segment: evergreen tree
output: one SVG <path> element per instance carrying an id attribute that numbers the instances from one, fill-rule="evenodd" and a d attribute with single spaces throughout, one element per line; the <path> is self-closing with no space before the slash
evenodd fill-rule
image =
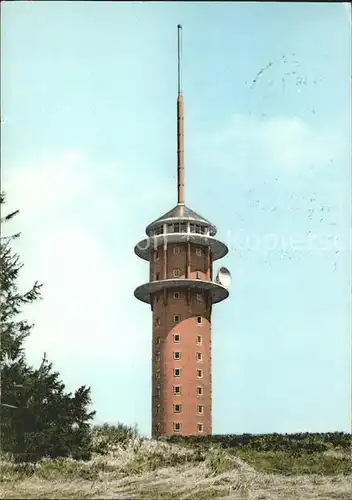
<path id="1" fill-rule="evenodd" d="M 36 460 L 44 456 L 57 457 L 69 456 L 85 459 L 90 457 L 90 427 L 88 422 L 93 418 L 95 412 L 89 412 L 88 408 L 91 401 L 89 388 L 82 386 L 73 394 L 65 392 L 65 386 L 58 373 L 53 370 L 45 354 L 39 369 L 35 369 L 26 363 L 24 349 L 24 342 L 34 327 L 20 317 L 24 306 L 40 299 L 42 285 L 36 282 L 30 290 L 21 294 L 17 285 L 22 265 L 17 254 L 12 251 L 10 243 L 21 235 L 19 233 L 9 237 L 0 237 L 0 323 L 1 345 L 0 359 L 1 377 L 1 442 L 2 450 L 10 453 L 18 460 Z M 19 211 L 15 211 L 1 218 L 2 225 L 14 217 Z M 0 207 L 3 208 L 6 196 L 2 193 L 0 197 Z"/>

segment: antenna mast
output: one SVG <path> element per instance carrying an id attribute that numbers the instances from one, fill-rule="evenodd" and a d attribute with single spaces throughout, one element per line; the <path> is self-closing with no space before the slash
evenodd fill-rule
<path id="1" fill-rule="evenodd" d="M 178 35 L 178 86 L 177 109 L 177 184 L 178 204 L 184 204 L 184 122 L 183 103 L 181 70 L 182 42 L 182 25 L 177 25 Z"/>

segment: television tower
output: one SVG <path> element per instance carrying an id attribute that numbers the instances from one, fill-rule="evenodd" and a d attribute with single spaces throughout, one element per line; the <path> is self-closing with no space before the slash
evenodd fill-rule
<path id="1" fill-rule="evenodd" d="M 231 278 L 230 273 L 226 268 L 220 268 L 214 281 L 212 267 L 213 262 L 225 256 L 228 251 L 227 246 L 215 238 L 217 230 L 213 224 L 186 206 L 184 194 L 184 119 L 181 68 L 182 27 L 178 25 L 178 48 L 177 53 L 178 73 L 177 120 L 177 205 L 146 227 L 147 237 L 136 245 L 134 251 L 141 258 L 149 262 L 150 275 L 148 282 L 136 288 L 134 294 L 136 298 L 151 305 L 152 314 L 152 437 L 178 435 L 208 435 L 212 433 L 211 351 L 211 316 L 213 304 L 220 302 L 228 297 Z"/>

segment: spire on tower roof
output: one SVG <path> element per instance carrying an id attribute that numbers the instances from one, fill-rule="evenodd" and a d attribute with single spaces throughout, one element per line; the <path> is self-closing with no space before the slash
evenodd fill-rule
<path id="1" fill-rule="evenodd" d="M 182 45 L 182 25 L 177 25 L 178 33 L 178 49 L 177 53 L 178 69 L 178 85 L 177 108 L 177 184 L 178 204 L 184 205 L 184 119 L 183 106 L 182 83 L 181 75 L 182 75 L 181 67 Z"/>

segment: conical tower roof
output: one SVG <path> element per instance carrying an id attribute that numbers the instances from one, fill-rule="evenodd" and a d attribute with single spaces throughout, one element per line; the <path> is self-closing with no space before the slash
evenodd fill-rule
<path id="1" fill-rule="evenodd" d="M 147 226 L 146 232 L 149 237 L 151 231 L 156 227 L 164 223 L 185 222 L 191 222 L 197 224 L 201 224 L 206 226 L 209 228 L 211 237 L 215 235 L 217 231 L 216 227 L 209 221 L 194 211 L 183 204 L 177 204 L 177 205 Z"/>

